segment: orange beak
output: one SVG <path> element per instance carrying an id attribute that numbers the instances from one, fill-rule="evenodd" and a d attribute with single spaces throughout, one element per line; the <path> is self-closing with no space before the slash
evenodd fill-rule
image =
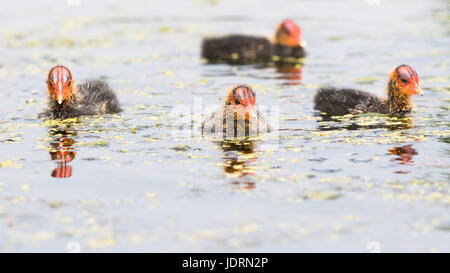
<path id="1" fill-rule="evenodd" d="M 56 92 L 56 97 L 58 104 L 62 104 L 64 97 L 63 88 L 63 84 L 62 82 L 58 82 L 56 87 L 55 94 Z"/>
<path id="2" fill-rule="evenodd" d="M 420 87 L 419 86 L 418 82 L 414 83 L 415 85 L 414 94 L 417 94 L 423 96 L 423 93 Z"/>
<path id="3" fill-rule="evenodd" d="M 254 105 L 252 104 L 247 105 L 244 109 L 245 117 L 246 120 L 248 120 L 256 118 L 256 110 Z"/>
<path id="4" fill-rule="evenodd" d="M 418 82 L 414 81 L 413 83 L 407 84 L 409 85 L 405 87 L 405 93 L 409 95 L 423 95 L 423 93 L 420 87 L 419 86 Z"/>

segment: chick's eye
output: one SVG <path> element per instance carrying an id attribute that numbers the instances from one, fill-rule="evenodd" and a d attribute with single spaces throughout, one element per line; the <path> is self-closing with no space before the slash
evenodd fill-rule
<path id="1" fill-rule="evenodd" d="M 70 80 L 67 86 L 70 86 L 71 85 L 71 81 Z"/>
<path id="2" fill-rule="evenodd" d="M 51 87 L 52 85 L 52 83 L 49 79 L 48 83 Z"/>
<path id="3" fill-rule="evenodd" d="M 406 83 L 407 83 L 407 80 L 405 79 L 401 79 L 401 82 Z"/>
<path id="4" fill-rule="evenodd" d="M 235 99 L 235 104 L 238 105 L 240 104 L 240 101 L 237 99 Z"/>

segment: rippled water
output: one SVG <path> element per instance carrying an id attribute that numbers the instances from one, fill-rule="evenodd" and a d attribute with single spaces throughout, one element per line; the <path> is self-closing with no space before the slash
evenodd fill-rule
<path id="1" fill-rule="evenodd" d="M 71 1 L 8 2 L 0 12 L 0 251 L 67 251 L 74 240 L 84 252 L 107 251 L 234 251 L 302 252 L 311 251 L 345 251 L 368 252 L 375 243 L 383 252 L 402 251 L 450 251 L 449 120 L 449 1 L 276 1 L 210 1 L 198 0 L 170 2 L 154 1 Z M 174 122 L 169 116 L 174 106 L 183 105 L 192 109 L 200 97 L 204 107 L 220 103 L 228 87 L 238 83 L 250 84 L 257 93 L 257 104 L 279 107 L 279 143 L 266 138 L 246 143 L 220 142 L 198 136 L 190 138 L 173 136 Z M 417 110 L 408 120 L 396 120 L 375 114 L 322 121 L 313 110 L 312 98 L 316 88 L 325 85 L 359 88 L 383 96 L 388 72 L 401 63 L 409 64 L 418 71 L 425 96 L 412 98 Z M 293 18 L 302 28 L 308 54 L 303 67 L 206 65 L 200 58 L 201 38 L 235 32 L 270 36 L 283 18 Z M 104 78 L 116 91 L 125 111 L 119 116 L 90 117 L 66 122 L 42 122 L 36 115 L 46 106 L 45 73 L 55 63 L 69 66 L 78 82 L 92 78 Z"/>

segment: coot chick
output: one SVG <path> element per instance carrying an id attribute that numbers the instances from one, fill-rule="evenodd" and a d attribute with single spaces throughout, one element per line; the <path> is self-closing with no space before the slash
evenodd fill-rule
<path id="1" fill-rule="evenodd" d="M 53 119 L 62 119 L 73 118 L 86 115 L 91 115 L 112 114 L 121 112 L 121 108 L 118 99 L 107 83 L 99 80 L 93 80 L 87 81 L 79 85 L 75 85 L 71 71 L 65 66 L 59 65 L 50 69 L 47 79 L 47 84 L 49 99 L 48 108 L 38 115 L 40 118 Z"/>
<path id="2" fill-rule="evenodd" d="M 259 133 L 270 132 L 271 128 L 266 119 L 260 114 L 255 105 L 256 94 L 249 86 L 243 85 L 238 85 L 229 89 L 221 108 L 203 121 L 202 126 L 202 134 L 218 134 L 223 135 L 225 139 L 229 139 L 238 137 L 243 138 L 256 136 Z"/>
<path id="3" fill-rule="evenodd" d="M 301 39 L 301 29 L 296 25 L 294 21 L 289 19 L 282 22 L 277 28 L 273 42 L 264 37 L 259 37 L 243 35 L 229 35 L 229 36 L 204 39 L 202 45 L 202 57 L 206 59 L 210 62 L 246 63 L 263 62 L 271 62 L 275 56 L 282 61 L 283 59 L 290 58 L 298 59 L 305 57 L 304 43 Z"/>
<path id="4" fill-rule="evenodd" d="M 358 114 L 371 112 L 391 115 L 396 116 L 402 116 L 411 112 L 412 106 L 410 96 L 416 94 L 424 95 L 419 87 L 419 81 L 417 73 L 409 65 L 400 65 L 390 73 L 386 92 L 388 98 L 381 98 L 363 91 L 351 89 L 337 89 L 332 87 L 322 88 L 318 91 L 314 98 L 315 107 L 313 108 L 329 116 L 336 116 L 350 114 Z"/>

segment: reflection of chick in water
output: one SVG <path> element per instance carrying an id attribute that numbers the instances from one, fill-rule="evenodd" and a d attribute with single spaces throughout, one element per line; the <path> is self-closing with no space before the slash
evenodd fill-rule
<path id="1" fill-rule="evenodd" d="M 341 120 L 334 117 L 326 116 L 321 116 L 321 120 L 318 121 L 327 122 L 332 122 L 334 123 L 324 124 L 319 123 L 318 130 L 323 131 L 328 131 L 344 129 L 349 130 L 359 130 L 378 129 L 382 128 L 391 131 L 413 128 L 412 121 L 411 117 L 387 117 L 386 119 L 382 118 L 378 120 L 374 119 L 372 124 L 367 124 L 367 120 L 363 119 L 362 120 L 357 116 L 350 117 L 350 119 L 345 122 Z"/>
<path id="2" fill-rule="evenodd" d="M 220 143 L 222 149 L 224 153 L 223 157 L 224 161 L 224 169 L 225 173 L 231 176 L 239 178 L 245 178 L 250 175 L 254 175 L 254 172 L 250 165 L 251 163 L 256 161 L 255 151 L 255 145 L 254 141 L 224 141 Z M 229 183 L 242 189 L 251 189 L 255 188 L 255 183 L 250 181 L 244 181 L 242 182 L 236 181 Z"/>
<path id="3" fill-rule="evenodd" d="M 400 161 L 400 164 L 409 164 L 413 163 L 413 156 L 418 154 L 415 149 L 408 145 L 406 145 L 404 146 L 398 147 L 394 147 L 390 149 L 389 148 L 389 153 L 393 155 L 397 155 L 400 157 L 395 158 L 396 161 Z"/>
<path id="4" fill-rule="evenodd" d="M 57 161 L 58 167 L 52 171 L 51 176 L 57 178 L 69 178 L 72 174 L 72 168 L 68 163 L 72 161 L 76 157 L 76 152 L 73 151 L 74 139 L 67 137 L 75 135 L 73 131 L 65 130 L 58 130 L 50 132 L 55 137 L 50 144 L 51 148 L 50 152 L 51 160 Z"/>
<path id="5" fill-rule="evenodd" d="M 285 79 L 284 85 L 297 85 L 301 83 L 302 75 L 302 65 L 300 64 L 278 63 L 280 64 L 276 64 L 276 71 L 281 74 L 280 78 Z"/>

